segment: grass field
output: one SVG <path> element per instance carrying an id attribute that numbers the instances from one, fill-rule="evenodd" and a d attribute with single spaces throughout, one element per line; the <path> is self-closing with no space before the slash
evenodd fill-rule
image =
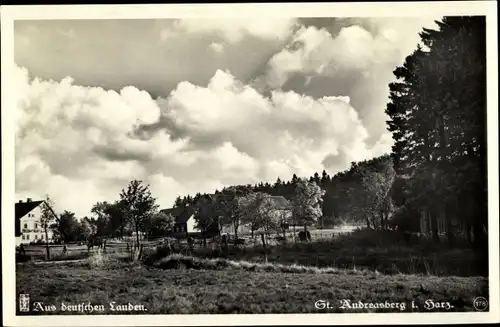
<path id="1" fill-rule="evenodd" d="M 448 302 L 452 306 L 448 310 L 436 308 L 429 311 L 473 311 L 472 302 L 474 297 L 488 294 L 487 278 L 480 277 L 445 277 L 406 275 L 391 276 L 359 271 L 339 271 L 334 274 L 253 272 L 242 270 L 198 270 L 184 269 L 166 270 L 114 260 L 96 268 L 85 262 L 75 263 L 46 263 L 43 268 L 31 262 L 18 267 L 17 278 L 17 293 L 30 294 L 32 303 L 38 301 L 49 307 L 54 304 L 54 312 L 31 312 L 31 314 L 75 314 L 82 313 L 103 314 L 118 313 L 122 314 L 249 313 L 392 312 L 428 311 L 425 303 L 430 299 L 437 302 Z M 340 301 L 345 299 L 353 301 L 406 303 L 404 309 L 340 309 Z M 73 312 L 61 311 L 61 304 L 90 303 L 103 306 L 104 311 L 84 312 Z M 141 305 L 146 311 L 134 311 L 118 312 L 109 310 L 111 303 Z M 330 301 L 331 309 L 317 309 L 314 305 L 317 300 Z M 412 308 L 412 301 L 420 308 Z"/>
<path id="2" fill-rule="evenodd" d="M 50 257 L 52 261 L 75 260 L 88 258 L 92 254 L 97 252 L 97 246 L 89 251 L 86 245 L 71 244 L 67 244 L 67 253 L 63 255 L 63 245 L 49 245 Z M 46 260 L 46 250 L 45 245 L 26 245 L 25 247 L 26 255 L 30 256 L 32 260 L 37 261 Z M 112 253 L 125 253 L 127 250 L 127 243 L 116 241 L 110 241 L 107 246 L 107 252 Z M 144 246 L 150 247 L 157 243 L 153 242 L 144 241 Z"/>
<path id="3" fill-rule="evenodd" d="M 366 230 L 362 230 L 342 235 L 338 235 L 333 239 L 308 243 L 295 243 L 291 242 L 269 246 L 267 250 L 267 261 L 284 264 L 295 264 L 307 266 L 368 269 L 386 274 L 421 274 L 441 276 L 487 276 L 488 268 L 487 253 L 478 253 L 473 251 L 465 244 L 450 246 L 445 242 L 436 244 L 430 240 L 422 239 L 413 239 L 408 242 L 400 238 L 394 232 L 382 232 Z M 229 250 L 228 259 L 263 262 L 265 251 L 258 241 L 256 246 Z M 205 256 L 210 255 L 210 250 L 199 249 L 194 255 Z"/>
<path id="4" fill-rule="evenodd" d="M 66 257 L 60 256 L 60 261 L 18 263 L 16 269 L 16 292 L 30 294 L 32 303 L 38 301 L 48 306 L 54 305 L 55 312 L 39 311 L 30 314 L 63 314 L 86 313 L 61 311 L 61 304 L 91 303 L 108 313 L 271 313 L 387 311 L 383 308 L 351 310 L 338 307 L 341 300 L 372 302 L 405 302 L 404 311 L 426 311 L 426 301 L 449 302 L 449 309 L 435 308 L 431 311 L 472 311 L 472 300 L 478 296 L 488 297 L 488 286 L 486 253 L 476 253 L 464 246 L 456 245 L 452 247 L 445 243 L 436 244 L 428 240 L 402 240 L 395 233 L 364 230 L 338 236 L 327 241 L 277 244 L 266 248 L 268 263 L 264 263 L 264 250 L 261 245 L 231 248 L 226 258 L 213 258 L 215 254 L 211 248 L 197 248 L 191 256 L 167 255 L 151 250 L 152 243 L 147 241 L 144 256 L 159 253 L 160 257 L 152 256 L 152 264 L 147 261 L 132 263 L 127 261 L 126 243 L 110 243 L 105 254 L 94 251 L 87 253 L 86 247 L 69 245 Z M 142 305 L 147 311 L 118 312 L 110 310 L 109 302 Z M 332 308 L 320 310 L 313 305 L 318 300 L 330 301 Z M 43 247 L 27 247 L 27 251 L 44 254 Z M 65 261 L 79 256 L 80 260 L 75 262 Z M 57 258 L 57 248 L 53 248 L 53 256 Z M 400 312 L 400 309 L 392 309 L 388 312 Z M 418 308 L 411 306 L 412 300 Z"/>
<path id="5" fill-rule="evenodd" d="M 258 238 L 253 242 L 242 247 L 230 247 L 227 259 L 257 262 L 264 262 L 266 252 L 268 262 L 283 264 L 351 269 L 355 268 L 376 271 L 386 274 L 421 274 L 441 276 L 487 276 L 488 268 L 487 252 L 481 253 L 474 252 L 466 245 L 456 244 L 453 248 L 444 242 L 438 244 L 426 239 L 414 239 L 409 242 L 399 238 L 394 232 L 378 232 L 367 230 L 363 230 L 345 234 L 338 234 L 332 239 L 316 241 L 309 243 L 295 243 L 289 239 L 287 243 L 272 242 L 265 251 Z M 69 244 L 65 255 L 62 254 L 62 246 L 58 245 L 50 246 L 51 259 L 56 261 L 85 259 L 97 251 L 95 248 L 88 253 L 86 246 Z M 26 253 L 34 260 L 45 260 L 45 247 L 38 245 L 26 246 Z M 110 241 L 106 248 L 106 253 L 127 253 L 127 244 L 123 242 Z M 213 257 L 218 255 L 209 244 L 207 248 L 198 245 L 192 255 L 200 257 Z M 143 241 L 145 248 L 150 249 L 156 245 L 157 241 Z M 181 243 L 180 248 L 186 247 Z"/>

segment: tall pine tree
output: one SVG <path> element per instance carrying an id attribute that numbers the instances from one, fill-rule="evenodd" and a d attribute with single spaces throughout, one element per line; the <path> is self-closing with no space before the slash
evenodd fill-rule
<path id="1" fill-rule="evenodd" d="M 419 46 L 416 51 L 406 58 L 405 64 L 394 71 L 398 81 L 390 85 L 390 101 L 385 112 L 389 115 L 388 128 L 392 133 L 395 143 L 393 147 L 393 157 L 396 169 L 399 175 L 409 179 L 407 185 L 407 193 L 413 206 L 425 207 L 431 216 L 431 222 L 434 239 L 438 239 L 437 218 L 446 216 L 448 237 L 452 242 L 454 227 L 450 218 L 459 214 L 473 231 L 475 243 L 479 248 L 486 238 L 484 232 L 487 227 L 486 192 L 486 136 L 485 132 L 486 90 L 485 17 L 445 17 L 442 21 L 437 22 L 438 30 L 426 29 L 420 34 L 424 46 Z"/>

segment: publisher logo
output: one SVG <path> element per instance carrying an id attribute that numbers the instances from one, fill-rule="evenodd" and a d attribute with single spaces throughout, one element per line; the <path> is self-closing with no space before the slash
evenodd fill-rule
<path id="1" fill-rule="evenodd" d="M 485 311 L 488 307 L 488 301 L 486 298 L 482 297 L 476 297 L 475 299 L 474 297 L 473 304 L 474 308 L 478 311 Z"/>
<path id="2" fill-rule="evenodd" d="M 29 312 L 30 308 L 30 298 L 28 294 L 20 294 L 19 297 L 19 308 L 20 312 Z"/>

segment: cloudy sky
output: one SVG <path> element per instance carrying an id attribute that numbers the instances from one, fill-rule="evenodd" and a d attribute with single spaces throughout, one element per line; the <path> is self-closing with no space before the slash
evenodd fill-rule
<path id="1" fill-rule="evenodd" d="M 342 18 L 256 19 L 223 20 L 219 19 L 16 21 L 15 26 L 15 43 L 17 115 L 16 136 L 16 198 L 40 198 L 47 192 L 56 201 L 56 211 L 71 210 L 79 216 L 88 215 L 93 202 L 118 199 L 119 192 L 132 179 L 141 179 L 150 184 L 154 195 L 162 207 L 171 207 L 176 196 L 213 191 L 227 185 L 291 179 L 292 174 L 307 176 L 325 169 L 332 175 L 349 167 L 351 161 L 364 160 L 390 151 L 391 135 L 386 132 L 384 112 L 393 71 L 416 47 L 422 27 L 435 27 L 432 18 Z"/>

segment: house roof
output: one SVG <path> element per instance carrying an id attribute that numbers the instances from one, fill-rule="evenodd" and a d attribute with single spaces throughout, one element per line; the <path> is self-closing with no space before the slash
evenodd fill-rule
<path id="1" fill-rule="evenodd" d="M 180 207 L 177 207 L 173 208 L 165 209 L 161 210 L 162 213 L 171 214 L 175 219 L 175 223 L 179 224 L 180 223 L 186 223 L 192 215 L 194 213 L 193 209 L 189 207 L 185 208 Z"/>
<path id="2" fill-rule="evenodd" d="M 20 221 L 22 217 L 23 217 L 44 202 L 45 201 L 32 201 L 28 202 L 21 202 L 15 203 L 15 235 L 16 237 L 21 235 L 21 223 Z"/>
<path id="3" fill-rule="evenodd" d="M 180 207 L 175 207 L 173 208 L 163 209 L 159 211 L 166 214 L 171 214 L 172 216 L 177 217 L 181 215 L 184 210 L 184 208 Z"/>

